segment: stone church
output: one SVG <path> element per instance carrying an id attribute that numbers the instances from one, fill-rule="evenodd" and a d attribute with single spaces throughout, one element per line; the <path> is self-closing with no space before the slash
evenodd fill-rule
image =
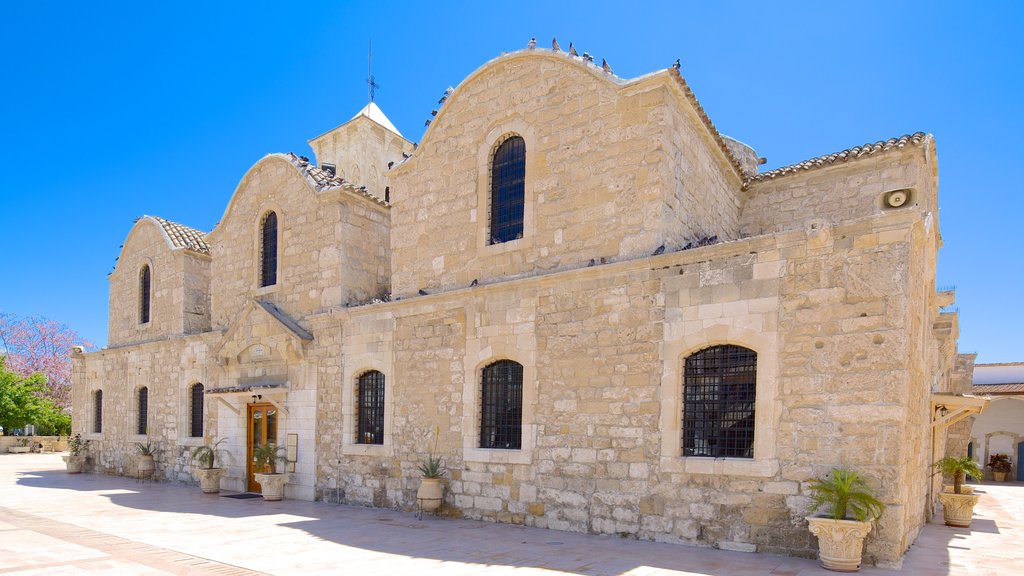
<path id="1" fill-rule="evenodd" d="M 442 514 L 729 549 L 816 556 L 816 543 L 806 528 L 807 480 L 846 464 L 869 476 L 888 508 L 866 543 L 866 562 L 895 565 L 932 513 L 937 482 L 928 465 L 947 450 L 936 407 L 953 410 L 971 378 L 958 364 L 951 293 L 935 291 L 936 256 L 940 245 L 934 137 L 919 133 L 857 147 L 762 173 L 756 151 L 718 131 L 675 66 L 628 80 L 573 54 L 532 48 L 502 55 L 482 65 L 449 93 L 418 145 L 406 139 L 374 102 L 337 128 L 309 140 L 316 160 L 293 154 L 267 154 L 243 175 L 215 229 L 204 232 L 154 216 L 140 217 L 129 232 L 110 282 L 109 342 L 105 350 L 74 354 L 74 430 L 91 440 L 91 469 L 106 474 L 134 474 L 134 442 L 155 444 L 159 479 L 192 483 L 190 449 L 206 442 L 223 441 L 226 490 L 259 491 L 252 478 L 251 448 L 269 441 L 287 448 L 287 498 L 413 509 L 420 476 L 415 467 L 433 452 L 447 468 Z"/>

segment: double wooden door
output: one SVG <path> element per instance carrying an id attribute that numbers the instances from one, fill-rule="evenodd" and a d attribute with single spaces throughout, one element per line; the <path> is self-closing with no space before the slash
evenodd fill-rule
<path id="1" fill-rule="evenodd" d="M 262 487 L 255 481 L 254 474 L 259 471 L 255 465 L 253 455 L 254 448 L 261 446 L 267 443 L 278 444 L 277 437 L 278 422 L 277 417 L 277 408 L 270 403 L 256 403 L 248 405 L 247 431 L 247 490 L 251 492 L 260 492 Z"/>

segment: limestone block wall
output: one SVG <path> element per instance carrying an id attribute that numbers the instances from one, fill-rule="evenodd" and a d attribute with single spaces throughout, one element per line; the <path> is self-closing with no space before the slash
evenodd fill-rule
<path id="1" fill-rule="evenodd" d="M 113 347 L 155 340 L 171 336 L 201 331 L 209 325 L 208 293 L 210 260 L 207 256 L 180 250 L 171 250 L 157 222 L 147 217 L 139 220 L 128 235 L 116 268 L 109 276 L 109 298 L 108 346 Z M 149 266 L 151 275 L 150 320 L 144 324 L 140 322 L 140 274 L 144 264 Z"/>
<path id="2" fill-rule="evenodd" d="M 336 165 L 337 175 L 358 186 L 365 186 L 369 192 L 381 199 L 385 199 L 385 189 L 389 184 L 388 172 L 390 169 L 389 164 L 397 164 L 403 160 L 403 153 L 412 154 L 414 147 L 412 143 L 363 115 L 359 115 L 343 125 L 311 140 L 310 145 L 313 149 L 319 165 L 332 164 Z"/>
<path id="3" fill-rule="evenodd" d="M 900 150 L 892 150 L 876 156 L 869 156 L 808 171 L 798 171 L 771 179 L 755 181 L 748 188 L 739 223 L 741 234 L 753 236 L 786 230 L 801 229 L 818 220 L 836 223 L 890 211 L 883 206 L 883 195 L 889 191 L 908 188 L 912 190 L 911 198 L 900 210 L 915 209 L 923 214 L 931 212 L 936 219 L 938 214 L 936 168 L 934 142 L 929 135 L 922 145 L 908 145 Z"/>
<path id="4" fill-rule="evenodd" d="M 317 318 L 335 334 L 320 344 L 341 348 L 340 361 L 320 365 L 317 488 L 317 498 L 380 506 L 414 507 L 418 476 L 414 467 L 426 456 L 438 431 L 438 451 L 450 471 L 445 504 L 449 514 L 567 530 L 628 535 L 645 539 L 813 556 L 817 548 L 803 520 L 809 500 L 805 482 L 840 465 L 852 465 L 871 479 L 890 508 L 867 543 L 867 559 L 874 563 L 897 562 L 914 528 L 906 499 L 905 481 L 925 484 L 922 470 L 909 471 L 912 447 L 899 448 L 917 425 L 911 413 L 929 388 L 909 365 L 913 324 L 910 320 L 914 214 L 904 212 L 844 225 L 730 242 L 689 251 L 344 310 Z M 724 342 L 745 346 L 759 353 L 754 455 L 752 459 L 682 458 L 679 452 L 682 366 L 687 355 Z M 480 371 L 496 359 L 512 359 L 524 365 L 523 449 L 517 451 L 478 449 Z M 354 446 L 354 380 L 367 368 L 385 373 L 387 402 L 384 447 Z"/>
<path id="5" fill-rule="evenodd" d="M 392 172 L 392 254 L 393 290 L 398 297 L 416 294 L 419 289 L 450 289 L 469 285 L 475 279 L 485 282 L 584 266 L 591 260 L 617 261 L 649 255 L 670 236 L 670 243 L 682 245 L 681 238 L 698 230 L 735 231 L 735 200 L 729 200 L 724 165 L 702 166 L 710 152 L 691 150 L 709 145 L 693 112 L 673 109 L 690 106 L 667 73 L 627 84 L 565 55 L 540 50 L 506 55 L 487 64 L 460 84 L 433 122 L 413 158 Z M 493 245 L 489 243 L 490 161 L 495 148 L 507 135 L 521 135 L 527 148 L 523 238 Z"/>

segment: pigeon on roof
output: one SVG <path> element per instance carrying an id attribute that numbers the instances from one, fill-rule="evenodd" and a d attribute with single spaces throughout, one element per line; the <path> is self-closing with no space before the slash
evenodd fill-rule
<path id="1" fill-rule="evenodd" d="M 613 70 L 607 62 L 603 57 L 602 62 L 602 70 L 607 73 L 612 74 L 613 74 Z"/>
<path id="2" fill-rule="evenodd" d="M 552 50 L 555 51 L 561 51 L 561 50 L 556 38 L 553 37 L 552 42 Z"/>
<path id="3" fill-rule="evenodd" d="M 528 44 L 528 49 L 534 49 L 536 45 L 536 40 L 535 38 L 531 38 Z"/>
<path id="4" fill-rule="evenodd" d="M 578 53 L 575 48 L 572 42 L 570 42 L 569 49 L 568 53 L 572 56 L 577 57 Z"/>

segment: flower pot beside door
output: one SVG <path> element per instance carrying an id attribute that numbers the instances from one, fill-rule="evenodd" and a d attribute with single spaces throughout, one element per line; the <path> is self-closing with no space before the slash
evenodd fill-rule
<path id="1" fill-rule="evenodd" d="M 254 474 L 255 481 L 260 484 L 262 497 L 268 501 L 277 501 L 282 499 L 284 494 L 284 486 L 290 479 L 290 474 L 284 473 L 276 473 L 276 462 L 284 459 L 285 447 L 279 447 L 272 443 L 268 442 L 253 448 L 253 465 L 258 472 Z"/>
<path id="2" fill-rule="evenodd" d="M 997 453 L 990 456 L 990 457 L 987 467 L 991 469 L 993 473 L 993 479 L 998 482 L 1006 482 L 1010 473 L 1012 468 L 1008 454 Z"/>
<path id="3" fill-rule="evenodd" d="M 284 491 L 284 486 L 290 479 L 290 474 L 284 473 L 254 473 L 255 481 L 260 484 L 263 499 L 267 501 L 279 501 L 283 499 Z"/>
<path id="4" fill-rule="evenodd" d="M 948 492 L 944 487 L 944 491 L 937 496 L 943 507 L 944 521 L 947 526 L 960 527 L 969 527 L 973 516 L 973 509 L 980 497 L 973 494 L 973 487 L 962 485 L 968 475 L 975 478 L 981 477 L 982 471 L 976 462 L 970 456 L 960 457 L 947 457 L 940 460 L 933 465 L 945 476 L 952 477 L 954 484 Z"/>
<path id="5" fill-rule="evenodd" d="M 202 492 L 206 494 L 214 494 L 219 492 L 220 488 L 220 481 L 226 473 L 226 469 L 215 467 L 216 461 L 222 452 L 218 447 L 223 440 L 222 439 L 210 444 L 206 444 L 195 448 L 192 452 L 192 458 L 199 464 L 199 468 L 193 468 L 193 472 L 199 481 Z"/>

